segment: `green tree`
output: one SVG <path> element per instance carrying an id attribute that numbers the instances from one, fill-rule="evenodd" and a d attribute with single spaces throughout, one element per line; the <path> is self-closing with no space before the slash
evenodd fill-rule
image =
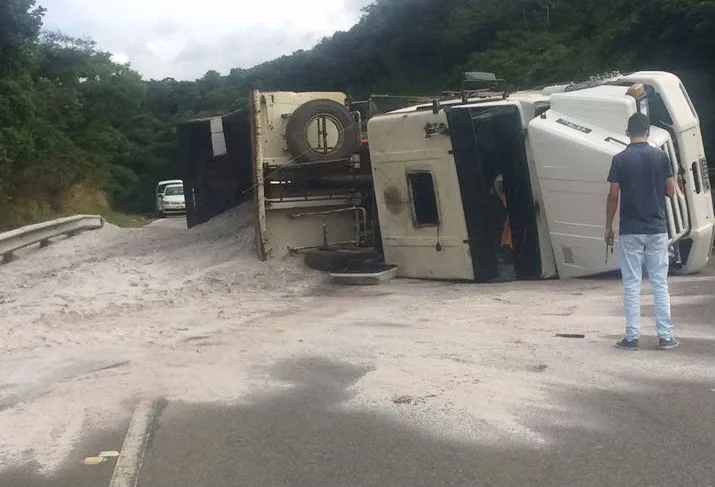
<path id="1" fill-rule="evenodd" d="M 41 7 L 36 7 L 36 0 L 4 0 L 0 4 L 0 75 L 13 71 L 21 67 L 20 55 L 22 50 L 26 48 L 37 39 L 42 23 L 42 17 L 45 10 Z"/>
<path id="2" fill-rule="evenodd" d="M 715 0 L 663 0 L 647 3 L 628 0 L 379 0 L 364 9 L 362 19 L 350 30 L 324 38 L 311 50 L 300 50 L 249 69 L 234 68 L 226 77 L 212 70 L 196 81 L 159 80 L 146 82 L 130 67 L 116 64 L 89 39 L 76 39 L 57 33 L 41 33 L 43 10 L 34 0 L 3 0 L 0 4 L 0 228 L 64 211 L 66 193 L 76 186 L 104 192 L 112 206 L 127 211 L 151 211 L 156 180 L 176 177 L 175 125 L 183 120 L 241 110 L 246 111 L 249 90 L 341 90 L 358 99 L 372 93 L 421 94 L 458 88 L 463 70 L 491 70 L 520 88 L 583 79 L 600 72 L 615 70 L 656 69 L 676 71 L 685 81 L 699 111 L 710 159 L 715 161 L 715 96 L 711 90 L 715 79 L 715 52 L 712 48 L 712 33 L 715 29 Z"/>

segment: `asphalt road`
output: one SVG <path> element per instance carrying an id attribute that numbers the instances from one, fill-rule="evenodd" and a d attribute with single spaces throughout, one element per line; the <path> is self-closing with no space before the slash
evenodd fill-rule
<path id="1" fill-rule="evenodd" d="M 528 446 L 497 442 L 489 444 L 451 440 L 374 412 L 341 407 L 356 382 L 371 370 L 314 356 L 275 363 L 269 374 L 292 385 L 279 393 L 254 395 L 238 406 L 169 403 L 160 409 L 140 473 L 139 487 L 332 486 L 413 486 L 556 487 L 653 486 L 715 487 L 715 382 L 658 380 L 658 370 L 653 370 L 651 382 L 634 384 L 634 388 L 606 390 L 587 386 L 577 391 L 553 385 L 548 404 L 529 406 L 523 420 L 528 426 L 550 440 L 546 444 Z M 95 467 L 81 466 L 81 459 L 103 450 L 121 448 L 124 428 L 87 437 L 67 462 L 51 479 L 43 476 L 30 464 L 20 469 L 5 471 L 0 476 L 1 487 L 84 487 L 109 485 L 114 461 Z M 697 296 L 696 300 L 674 306 L 673 313 L 678 319 L 698 323 L 706 336 L 713 337 L 715 322 L 715 285 L 712 267 L 706 274 L 709 279 L 673 280 L 672 296 Z M 697 366 L 711 362 L 715 354 L 713 339 L 685 339 L 681 348 L 671 352 L 644 350 L 634 353 L 667 354 L 663 367 L 671 361 Z M 598 417 L 597 428 L 590 419 Z M 644 315 L 653 314 L 644 306 Z M 418 407 L 407 403 L 402 408 Z"/>
<path id="2" fill-rule="evenodd" d="M 36 463 L 31 462 L 19 467 L 3 470 L 0 474 L 0 486 L 5 487 L 87 487 L 108 486 L 115 466 L 115 459 L 111 458 L 103 464 L 92 466 L 86 466 L 81 463 L 86 457 L 95 456 L 101 451 L 116 450 L 121 449 L 124 436 L 127 426 L 126 422 L 119 428 L 100 432 L 84 438 L 81 444 L 70 456 L 64 466 L 51 476 L 44 476 Z"/>
<path id="3" fill-rule="evenodd" d="M 564 389 L 562 399 L 571 403 L 584 419 L 596 415 L 610 419 L 609 427 L 602 430 L 574 427 L 553 427 L 559 418 L 535 409 L 531 426 L 551 437 L 554 443 L 531 449 L 507 445 L 490 447 L 435 438 L 387 418 L 363 412 L 341 410 L 338 404 L 349 396 L 348 387 L 367 371 L 317 358 L 279 364 L 274 372 L 295 382 L 295 387 L 284 394 L 252 398 L 246 406 L 230 407 L 169 404 L 162 412 L 141 471 L 139 487 L 332 486 L 575 486 L 592 487 L 615 486 L 655 486 L 706 487 L 715 485 L 715 428 L 712 418 L 715 411 L 715 394 L 712 383 L 653 383 L 653 392 L 592 392 L 575 395 Z M 31 473 L 31 468 L 3 473 L 3 487 L 84 487 L 108 485 L 114 462 L 95 467 L 80 466 L 81 459 L 102 449 L 121 447 L 121 436 L 117 430 L 89 438 L 53 479 Z"/>
<path id="4" fill-rule="evenodd" d="M 170 403 L 159 419 L 159 427 L 141 473 L 141 487 L 246 486 L 490 486 L 574 486 L 592 487 L 615 486 L 715 486 L 715 383 L 675 382 L 640 384 L 650 392 L 628 391 L 592 391 L 575 393 L 564 389 L 554 401 L 568 404 L 587 421 L 594 416 L 605 417 L 610 422 L 602 429 L 553 426 L 560 423 L 559 413 L 534 407 L 530 426 L 553 440 L 540 448 L 526 448 L 513 445 L 489 446 L 440 439 L 376 414 L 340 409 L 340 403 L 349 397 L 350 386 L 368 371 L 318 358 L 278 364 L 271 373 L 295 386 L 280 395 L 256 397 L 241 407 L 194 406 Z M 677 352 L 679 360 L 713 357 L 715 351 L 711 341 L 687 340 Z M 715 299 L 687 309 L 673 309 L 680 320 L 715 315 Z M 681 282 L 674 281 L 672 295 L 698 294 L 712 289 L 713 281 Z"/>
<path id="5" fill-rule="evenodd" d="M 283 376 L 291 375 L 296 387 L 286 394 L 256 398 L 250 405 L 233 408 L 172 404 L 163 412 L 155 441 L 149 451 L 141 475 L 141 487 L 246 486 L 578 486 L 589 487 L 618 486 L 712 486 L 715 479 L 715 428 L 712 420 L 715 402 L 714 384 L 692 383 L 653 383 L 655 393 L 599 392 L 575 395 L 563 390 L 563 395 L 586 419 L 595 413 L 611 420 L 608 429 L 595 431 L 585 428 L 553 428 L 553 417 L 535 409 L 532 426 L 553 438 L 553 443 L 533 450 L 508 445 L 489 447 L 434 438 L 383 417 L 366 413 L 341 411 L 339 404 L 348 394 L 346 389 L 365 372 L 347 365 L 315 359 L 280 365 Z"/>
<path id="6" fill-rule="evenodd" d="M 350 387 L 369 371 L 318 357 L 276 364 L 271 374 L 295 386 L 280 394 L 252 397 L 244 406 L 230 407 L 169 404 L 158 419 L 158 431 L 148 451 L 140 478 L 140 487 L 249 486 L 415 486 L 556 487 L 653 486 L 715 487 L 715 382 L 659 382 L 657 369 L 650 384 L 639 383 L 633 390 L 561 389 L 550 402 L 566 406 L 556 410 L 548 405 L 532 407 L 527 425 L 551 440 L 548 444 L 531 448 L 506 444 L 484 445 L 446 440 L 377 414 L 340 408 L 340 404 L 350 396 Z M 680 321 L 700 324 L 707 337 L 715 332 L 715 280 L 712 266 L 702 275 L 708 279 L 671 281 L 672 296 L 704 296 L 687 304 L 673 305 L 673 315 Z M 669 352 L 669 360 L 686 361 L 696 366 L 715 358 L 715 344 L 712 340 L 684 339 L 682 348 Z M 602 418 L 598 429 L 588 425 L 594 417 Z M 644 305 L 643 315 L 652 317 L 652 309 Z M 664 353 L 644 349 L 636 353 Z"/>

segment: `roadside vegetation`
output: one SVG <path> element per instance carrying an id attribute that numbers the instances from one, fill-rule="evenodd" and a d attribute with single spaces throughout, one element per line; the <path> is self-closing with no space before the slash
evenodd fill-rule
<path id="1" fill-rule="evenodd" d="M 102 216 L 107 222 L 123 228 L 139 228 L 145 226 L 153 220 L 145 214 L 128 214 L 114 211 L 106 207 L 97 207 L 93 209 L 90 208 L 90 213 Z"/>
<path id="2" fill-rule="evenodd" d="M 90 40 L 42 31 L 43 8 L 34 0 L 3 0 L 0 4 L 0 230 L 66 213 L 101 208 L 112 214 L 150 214 L 153 209 L 155 184 L 158 179 L 175 177 L 175 123 L 191 118 L 245 109 L 248 91 L 253 88 L 291 90 L 342 90 L 359 99 L 372 93 L 423 94 L 457 88 L 464 70 L 493 71 L 517 88 L 588 78 L 595 73 L 641 69 L 662 69 L 677 72 L 684 80 L 700 113 L 710 161 L 715 161 L 715 52 L 711 46 L 715 24 L 715 0 L 661 0 L 650 2 L 615 0 L 379 0 L 365 9 L 361 21 L 348 32 L 338 32 L 309 50 L 300 51 L 249 69 L 235 68 L 225 76 L 211 70 L 197 81 L 145 80 L 128 65 L 116 64 Z"/>

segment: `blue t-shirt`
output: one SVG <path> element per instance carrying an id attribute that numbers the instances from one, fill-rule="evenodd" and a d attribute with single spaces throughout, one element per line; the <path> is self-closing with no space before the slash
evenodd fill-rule
<path id="1" fill-rule="evenodd" d="M 667 178 L 673 177 L 673 170 L 668 157 L 664 151 L 655 148 L 646 143 L 632 143 L 622 152 L 616 155 L 613 159 L 608 178 L 608 182 L 619 183 L 621 196 L 620 207 L 620 227 L 619 231 L 620 235 L 637 234 L 656 234 L 667 233 L 666 211 L 665 207 L 666 187 Z"/>

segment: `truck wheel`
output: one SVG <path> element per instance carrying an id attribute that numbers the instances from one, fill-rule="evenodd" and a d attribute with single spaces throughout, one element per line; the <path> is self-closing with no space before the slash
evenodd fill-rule
<path id="1" fill-rule="evenodd" d="M 285 132 L 288 151 L 300 162 L 315 162 L 337 160 L 350 158 L 356 151 L 359 145 L 359 128 L 346 107 L 335 101 L 326 99 L 320 99 L 307 102 L 297 108 L 290 117 Z M 310 143 L 308 130 L 316 130 L 315 136 L 317 140 L 317 126 L 315 122 L 321 123 L 323 118 L 327 126 L 333 125 L 337 131 L 337 139 L 334 147 L 324 148 L 315 147 Z"/>
<path id="2" fill-rule="evenodd" d="M 327 272 L 344 269 L 374 261 L 378 258 L 378 254 L 373 248 L 357 248 L 353 249 L 312 249 L 304 252 L 304 261 L 307 266 L 312 269 Z"/>

